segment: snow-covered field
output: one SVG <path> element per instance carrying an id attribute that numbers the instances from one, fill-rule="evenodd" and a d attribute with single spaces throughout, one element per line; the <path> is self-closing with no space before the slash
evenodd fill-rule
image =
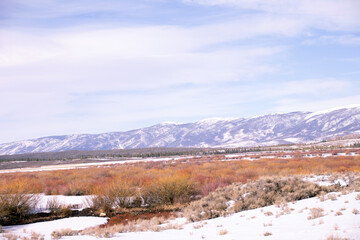
<path id="1" fill-rule="evenodd" d="M 50 209 L 48 209 L 48 204 L 52 202 L 56 203 L 60 206 L 71 206 L 69 207 L 75 210 L 80 210 L 85 208 L 88 207 L 89 203 L 91 200 L 93 196 L 89 195 L 81 196 L 71 196 L 57 195 L 53 195 L 37 194 L 37 199 L 39 200 L 36 206 L 35 207 L 34 212 L 46 212 Z"/>
<path id="2" fill-rule="evenodd" d="M 31 168 L 20 168 L 12 169 L 0 170 L 0 174 L 4 173 L 25 172 L 51 171 L 58 170 L 64 170 L 75 169 L 92 167 L 97 166 L 109 166 L 119 164 L 135 163 L 144 162 L 148 162 L 169 161 L 173 161 L 183 159 L 185 159 L 194 158 L 198 156 L 184 156 L 180 157 L 148 158 L 135 160 L 133 159 L 129 160 L 113 161 L 93 162 L 89 163 L 67 164 L 55 165 L 44 166 Z"/>
<path id="3" fill-rule="evenodd" d="M 107 218 L 93 217 L 72 217 L 70 218 L 61 219 L 47 222 L 42 222 L 24 225 L 19 225 L 13 226 L 3 227 L 3 230 L 17 235 L 23 237 L 30 237 L 33 231 L 40 234 L 44 235 L 45 239 L 51 239 L 51 233 L 56 230 L 62 229 L 83 230 L 83 229 L 107 223 Z M 0 239 L 5 239 L 4 234 L 0 234 Z"/>
<path id="4" fill-rule="evenodd" d="M 360 239 L 360 205 L 359 192 L 354 192 L 346 195 L 339 193 L 335 193 L 327 194 L 324 199 L 316 198 L 307 199 L 281 206 L 274 205 L 262 208 L 237 213 L 229 216 L 193 223 L 185 223 L 182 229 L 178 230 L 166 230 L 159 232 L 148 232 L 118 233 L 112 239 L 182 239 L 274 239 L 278 240 L 301 239 L 326 239 L 331 236 L 342 237 L 346 237 L 352 239 Z M 3 230 L 18 234 L 23 236 L 26 235 L 30 236 L 30 232 L 33 231 L 45 235 L 45 239 L 51 239 L 51 232 L 58 229 L 70 228 L 74 230 L 79 230 L 89 227 L 105 223 L 107 219 L 96 217 L 82 217 L 78 218 L 70 218 L 47 222 L 18 226 L 4 227 Z M 63 239 L 100 239 L 92 236 L 68 236 Z M 171 221 L 184 222 L 184 218 L 179 218 Z"/>

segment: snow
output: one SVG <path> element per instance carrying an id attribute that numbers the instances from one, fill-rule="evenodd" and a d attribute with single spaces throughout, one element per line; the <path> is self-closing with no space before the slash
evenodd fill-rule
<path id="1" fill-rule="evenodd" d="M 45 235 L 45 239 L 51 239 L 51 233 L 56 230 L 67 229 L 78 230 L 82 230 L 87 228 L 96 226 L 104 224 L 108 221 L 108 218 L 94 217 L 73 217 L 51 221 L 23 225 L 9 226 L 3 227 L 3 230 L 9 232 L 22 236 L 26 236 L 32 232 L 35 232 L 40 234 Z"/>
<path id="2" fill-rule="evenodd" d="M 87 202 L 93 197 L 92 195 L 78 196 L 73 196 L 53 195 L 37 194 L 39 201 L 35 208 L 35 212 L 47 212 L 48 210 L 47 206 L 49 201 L 55 201 L 61 206 L 70 206 L 72 209 L 77 210 L 81 210 L 87 207 Z"/>
<path id="3" fill-rule="evenodd" d="M 318 115 L 320 115 L 330 113 L 337 110 L 346 109 L 356 108 L 360 108 L 360 104 L 354 104 L 350 105 L 344 106 L 328 109 L 324 110 L 315 112 L 308 114 L 305 118 L 306 120 Z"/>
<path id="4" fill-rule="evenodd" d="M 23 172 L 32 172 L 43 171 L 64 170 L 75 169 L 92 167 L 95 166 L 103 166 L 119 164 L 134 163 L 144 162 L 163 161 L 170 161 L 184 159 L 194 158 L 194 156 L 179 156 L 175 157 L 176 156 L 172 157 L 154 158 L 138 159 L 136 160 L 132 159 L 130 160 L 112 161 L 97 162 L 89 163 L 70 164 L 52 165 L 44 166 L 32 168 L 24 168 L 12 169 L 0 170 L 0 174 L 4 173 Z"/>
<path id="5" fill-rule="evenodd" d="M 360 208 L 360 201 L 354 199 L 357 193 L 353 193 L 345 196 L 341 196 L 335 201 L 328 200 L 321 202 L 318 198 L 314 198 L 300 201 L 293 204 L 290 203 L 288 207 L 293 209 L 290 214 L 280 215 L 284 211 L 276 206 L 272 206 L 238 213 L 228 217 L 223 217 L 196 223 L 191 223 L 184 225 L 182 230 L 166 230 L 162 232 L 147 232 L 125 233 L 119 234 L 112 239 L 218 239 L 275 239 L 279 240 L 298 239 L 324 239 L 331 234 L 348 237 L 355 239 L 360 239 L 360 215 L 356 215 L 351 212 L 355 208 Z M 325 216 L 317 219 L 308 220 L 310 209 L 314 207 L 319 207 L 324 208 Z M 340 216 L 335 216 L 335 213 L 340 209 L 345 207 Z M 273 216 L 265 216 L 264 213 L 269 211 L 273 212 Z M 221 230 L 226 230 L 229 232 L 224 235 L 219 235 Z M 267 236 L 263 236 L 267 231 L 273 235 Z M 193 226 L 199 226 L 204 225 L 199 228 Z M 349 203 L 344 202 L 349 201 Z"/>
<path id="6" fill-rule="evenodd" d="M 35 152 L 56 152 L 60 151 L 84 149 L 91 150 L 101 150 L 122 148 L 126 149 L 156 147 L 250 147 L 274 145 L 286 143 L 313 143 L 326 139 L 358 132 L 360 131 L 358 122 L 360 114 L 360 105 L 354 105 L 340 108 L 338 109 L 346 109 L 340 114 L 333 109 L 315 113 L 301 112 L 297 112 L 282 114 L 271 114 L 260 117 L 246 118 L 210 118 L 191 123 L 184 124 L 167 122 L 140 129 L 136 129 L 125 132 L 116 132 L 97 134 L 80 134 L 60 136 L 52 136 L 29 140 L 0 144 L 0 155 L 15 154 Z M 307 122 L 314 121 L 310 127 Z M 298 131 L 294 135 L 294 129 Z"/>
<path id="7" fill-rule="evenodd" d="M 195 122 L 198 123 L 213 124 L 218 122 L 221 121 L 230 121 L 235 120 L 240 118 L 228 117 L 222 117 L 224 118 L 218 117 L 213 117 L 211 118 L 203 119 L 199 121 Z"/>
<path id="8" fill-rule="evenodd" d="M 151 240 L 166 239 L 247 239 L 257 240 L 258 239 L 274 239 L 278 240 L 299 239 L 317 239 L 322 240 L 331 235 L 335 236 L 346 237 L 352 239 L 360 239 L 360 214 L 354 214 L 353 209 L 360 209 L 360 200 L 355 200 L 359 192 L 355 192 L 345 195 L 341 195 L 341 193 L 330 193 L 338 195 L 335 201 L 328 199 L 324 201 L 316 197 L 286 204 L 288 206 L 271 206 L 237 213 L 229 216 L 193 223 L 187 223 L 183 225 L 183 229 L 177 230 L 172 229 L 159 232 L 146 232 L 118 233 L 110 240 L 127 239 L 125 240 L 138 239 L 147 239 Z M 76 230 L 105 223 L 107 219 L 95 217 L 81 217 L 64 219 L 48 222 L 17 226 L 8 227 L 4 227 L 4 230 L 23 234 L 25 228 L 27 232 L 34 231 L 45 235 L 45 239 L 50 239 L 51 232 L 57 229 L 69 228 Z M 313 219 L 308 219 L 311 208 L 322 208 L 324 211 L 324 216 Z M 88 236 L 68 236 L 63 239 L 99 239 L 99 238 Z M 184 223 L 184 218 L 179 218 L 171 221 L 171 223 Z M 227 234 L 219 235 L 221 230 L 226 230 Z M 268 212 L 272 212 L 270 216 L 264 214 Z M 264 237 L 265 233 L 272 234 Z M 341 211 L 341 215 L 337 213 Z"/>
<path id="9" fill-rule="evenodd" d="M 288 142 L 295 143 L 300 143 L 303 141 L 301 139 L 297 138 L 285 138 L 284 140 Z"/>
<path id="10" fill-rule="evenodd" d="M 176 122 L 166 121 L 160 124 L 161 125 L 181 125 L 185 123 L 180 122 Z"/>
<path id="11" fill-rule="evenodd" d="M 304 177 L 303 180 L 315 183 L 321 186 L 327 186 L 339 184 L 341 187 L 347 186 L 349 183 L 349 179 L 330 179 L 332 178 L 331 175 L 317 175 L 319 176 L 308 177 Z"/>

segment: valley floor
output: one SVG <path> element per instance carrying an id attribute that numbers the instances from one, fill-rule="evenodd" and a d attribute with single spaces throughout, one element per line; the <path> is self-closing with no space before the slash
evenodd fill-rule
<path id="1" fill-rule="evenodd" d="M 332 239 L 360 239 L 360 192 L 355 192 L 344 195 L 337 193 L 331 193 L 322 198 L 317 197 L 286 204 L 281 206 L 275 206 L 275 205 L 237 213 L 232 215 L 194 223 L 187 223 L 184 218 L 171 219 L 171 223 L 183 224 L 181 229 L 173 229 L 156 232 L 143 232 L 117 233 L 111 239 L 180 239 L 270 239 L 283 240 L 296 239 L 317 239 L 321 240 Z M 105 223 L 108 219 L 96 217 L 82 217 L 80 218 L 70 218 L 47 222 L 15 226 L 3 227 L 3 231 L 21 236 L 31 236 L 31 231 L 44 235 L 45 239 L 51 239 L 51 231 L 67 228 L 78 230 Z M 102 239 L 96 237 L 85 235 L 79 235 L 75 236 L 64 236 L 63 239 Z M 1 233 L 0 239 L 8 239 L 5 233 Z"/>

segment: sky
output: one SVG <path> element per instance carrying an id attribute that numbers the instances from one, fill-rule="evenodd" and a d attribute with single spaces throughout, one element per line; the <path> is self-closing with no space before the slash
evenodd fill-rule
<path id="1" fill-rule="evenodd" d="M 0 143 L 54 135 L 124 131 L 145 127 L 167 121 L 176 122 L 191 122 L 212 117 L 248 117 L 267 114 L 300 111 L 318 111 L 330 108 L 360 103 L 360 0 L 304 0 L 300 1 L 278 0 L 47 0 L 0 0 Z"/>

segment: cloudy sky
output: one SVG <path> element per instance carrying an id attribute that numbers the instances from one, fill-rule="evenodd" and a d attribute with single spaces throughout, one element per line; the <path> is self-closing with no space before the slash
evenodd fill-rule
<path id="1" fill-rule="evenodd" d="M 339 106 L 360 103 L 360 0 L 305 0 L 299 1 L 277 0 L 65 0 L 0 0 L 0 143 L 52 135 L 79 133 L 97 133 L 113 131 L 122 131 L 148 126 L 166 121 L 181 122 L 190 122 L 210 117 L 247 117 L 275 112 L 316 111 Z"/>

